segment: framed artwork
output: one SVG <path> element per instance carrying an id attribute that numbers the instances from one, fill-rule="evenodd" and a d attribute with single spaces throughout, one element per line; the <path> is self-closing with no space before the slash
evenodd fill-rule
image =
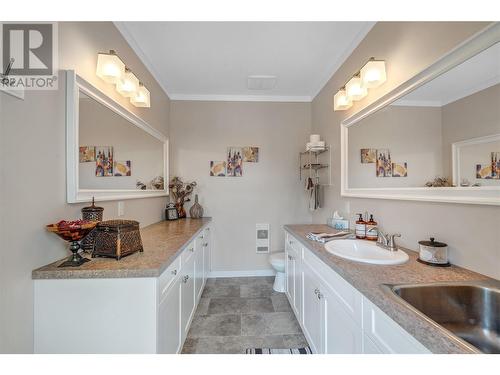
<path id="1" fill-rule="evenodd" d="M 210 161 L 210 176 L 219 177 L 225 177 L 226 175 L 226 161 Z"/>
<path id="2" fill-rule="evenodd" d="M 491 166 L 492 172 L 491 170 L 491 175 L 493 179 L 500 179 L 500 152 L 491 152 Z"/>
<path id="3" fill-rule="evenodd" d="M 491 179 L 493 178 L 492 173 L 492 166 L 490 165 L 484 166 L 480 164 L 477 164 L 476 167 L 476 178 L 479 179 Z"/>
<path id="4" fill-rule="evenodd" d="M 121 176 L 131 176 L 131 161 L 129 160 L 127 161 L 115 161 L 113 166 L 114 176 L 120 177 Z"/>
<path id="5" fill-rule="evenodd" d="M 364 148 L 366 149 L 361 149 L 361 163 L 375 163 L 377 158 L 376 156 L 377 150 L 375 149 Z"/>
<path id="6" fill-rule="evenodd" d="M 242 177 L 243 152 L 241 147 L 229 147 L 227 154 L 227 176 L 236 177 Z"/>
<path id="7" fill-rule="evenodd" d="M 258 147 L 254 147 L 248 146 L 249 147 L 244 147 L 242 148 L 243 158 L 243 162 L 258 162 L 259 156 L 259 149 Z"/>
<path id="8" fill-rule="evenodd" d="M 79 149 L 79 162 L 82 163 L 90 162 L 94 162 L 96 161 L 95 154 L 95 146 L 80 146 Z"/>
<path id="9" fill-rule="evenodd" d="M 392 163 L 392 177 L 407 177 L 407 162 L 403 162 L 405 163 Z"/>
<path id="10" fill-rule="evenodd" d="M 390 152 L 388 149 L 377 149 L 376 172 L 376 176 L 379 177 L 391 177 L 392 175 L 392 166 Z"/>
<path id="11" fill-rule="evenodd" d="M 96 169 L 95 173 L 96 177 L 106 177 L 113 176 L 113 146 L 96 146 L 95 150 L 96 158 Z"/>

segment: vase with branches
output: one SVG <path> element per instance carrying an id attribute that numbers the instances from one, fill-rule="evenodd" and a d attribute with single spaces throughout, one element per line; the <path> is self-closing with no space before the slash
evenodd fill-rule
<path id="1" fill-rule="evenodd" d="M 190 201 L 190 196 L 194 190 L 195 185 L 196 187 L 196 182 L 192 182 L 188 183 L 183 182 L 181 178 L 177 177 L 173 177 L 170 182 L 169 187 L 172 196 L 178 213 L 179 218 L 186 218 L 186 212 L 184 208 L 184 204 Z"/>

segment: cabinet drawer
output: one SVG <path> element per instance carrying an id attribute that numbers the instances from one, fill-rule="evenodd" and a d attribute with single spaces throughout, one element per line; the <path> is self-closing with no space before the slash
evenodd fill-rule
<path id="1" fill-rule="evenodd" d="M 181 257 L 177 257 L 171 265 L 160 275 L 159 280 L 159 284 L 160 302 L 165 295 L 180 271 L 181 261 Z"/>
<path id="2" fill-rule="evenodd" d="M 370 338 L 383 353 L 404 354 L 430 353 L 426 348 L 394 321 L 377 307 L 365 298 L 363 298 L 363 328 L 366 335 Z"/>
<path id="3" fill-rule="evenodd" d="M 187 245 L 185 249 L 182 253 L 181 256 L 181 265 L 184 266 L 194 254 L 195 250 L 196 246 L 195 248 L 196 239 L 195 239 Z"/>
<path id="4" fill-rule="evenodd" d="M 308 249 L 304 249 L 303 259 L 323 280 L 328 285 L 329 285 L 332 291 L 338 298 L 341 305 L 358 325 L 361 326 L 362 322 L 362 295 L 353 287 L 332 269 L 323 262 Z"/>
<path id="5" fill-rule="evenodd" d="M 299 241 L 289 234 L 287 234 L 287 245 L 298 255 L 300 255 L 301 251 L 301 246 Z"/>

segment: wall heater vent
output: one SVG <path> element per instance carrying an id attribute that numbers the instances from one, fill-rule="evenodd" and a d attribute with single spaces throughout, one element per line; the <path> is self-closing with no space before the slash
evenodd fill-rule
<path id="1" fill-rule="evenodd" d="M 256 252 L 259 253 L 269 253 L 270 251 L 270 239 L 269 224 L 263 223 L 265 224 L 256 224 Z"/>

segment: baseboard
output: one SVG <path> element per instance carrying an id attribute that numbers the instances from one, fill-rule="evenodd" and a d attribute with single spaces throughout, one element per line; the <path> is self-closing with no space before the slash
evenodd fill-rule
<path id="1" fill-rule="evenodd" d="M 266 269 L 262 270 L 255 270 L 233 271 L 211 271 L 208 277 L 211 278 L 238 277 L 242 277 L 263 276 L 275 276 L 275 271 L 272 269 Z"/>

